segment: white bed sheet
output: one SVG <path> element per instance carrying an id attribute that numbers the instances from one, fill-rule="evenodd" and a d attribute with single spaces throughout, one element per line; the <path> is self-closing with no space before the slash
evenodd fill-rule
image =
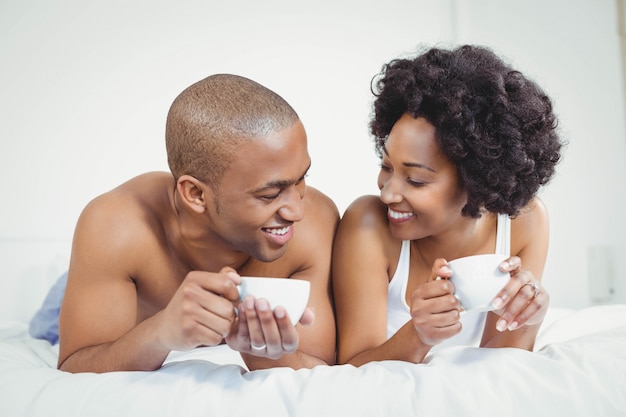
<path id="1" fill-rule="evenodd" d="M 348 365 L 319 367 L 309 370 L 276 369 L 250 372 L 246 370 L 238 354 L 224 346 L 172 353 L 160 370 L 152 372 L 118 372 L 103 374 L 70 374 L 56 370 L 57 348 L 45 341 L 32 339 L 28 334 L 26 324 L 18 321 L 0 321 L 0 417 L 31 416 L 250 416 L 488 416 L 626 416 L 626 304 L 588 308 L 576 311 L 555 309 L 551 311 L 539 335 L 535 352 L 512 349 L 449 348 L 431 355 L 425 364 L 416 365 L 397 361 L 376 362 L 357 368 Z"/>

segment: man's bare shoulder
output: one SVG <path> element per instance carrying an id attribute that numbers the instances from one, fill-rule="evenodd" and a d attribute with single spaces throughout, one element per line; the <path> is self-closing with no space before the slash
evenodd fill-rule
<path id="1" fill-rule="evenodd" d="M 163 172 L 150 172 L 135 177 L 108 191 L 93 199 L 85 208 L 90 210 L 105 209 L 113 214 L 127 210 L 154 211 L 160 211 L 166 203 L 169 208 L 169 192 L 173 190 L 173 178 L 170 174 Z"/>
<path id="2" fill-rule="evenodd" d="M 332 199 L 317 189 L 309 186 L 304 199 L 305 203 L 305 212 L 304 219 L 296 224 L 296 239 L 302 239 L 306 240 L 313 239 L 322 239 L 322 241 L 328 238 L 332 239 L 339 223 L 340 217 L 339 211 L 336 205 Z"/>
<path id="3" fill-rule="evenodd" d="M 140 201 L 144 201 L 148 198 L 154 198 L 159 196 L 166 195 L 174 190 L 175 182 L 173 176 L 166 172 L 157 172 L 155 171 L 142 174 L 132 178 L 105 194 L 122 196 L 126 198 L 133 199 Z"/>
<path id="4" fill-rule="evenodd" d="M 335 218 L 338 220 L 340 216 L 337 206 L 331 198 L 319 190 L 311 186 L 307 186 L 307 190 L 305 196 L 305 206 L 307 209 L 307 216 L 314 213 L 319 214 L 327 220 Z M 315 218 L 318 216 L 313 216 L 311 217 Z"/>
<path id="5" fill-rule="evenodd" d="M 79 218 L 76 229 L 76 238 L 95 239 L 100 239 L 116 246 L 138 240 L 138 235 L 154 234 L 161 228 L 160 221 L 171 209 L 169 193 L 173 186 L 173 179 L 168 173 L 153 172 L 138 176 L 95 198 L 86 205 Z"/>

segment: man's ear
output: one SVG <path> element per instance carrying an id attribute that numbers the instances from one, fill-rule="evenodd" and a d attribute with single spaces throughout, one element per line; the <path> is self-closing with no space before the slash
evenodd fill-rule
<path id="1" fill-rule="evenodd" d="M 186 205 L 192 210 L 200 214 L 205 212 L 206 208 L 206 204 L 209 199 L 207 194 L 211 192 L 211 190 L 209 186 L 190 175 L 182 175 L 177 181 L 177 189 L 181 198 L 181 202 Z"/>

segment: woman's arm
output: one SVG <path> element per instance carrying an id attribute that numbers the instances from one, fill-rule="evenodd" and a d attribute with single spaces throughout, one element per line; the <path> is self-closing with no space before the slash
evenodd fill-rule
<path id="1" fill-rule="evenodd" d="M 387 341 L 387 304 L 389 277 L 389 247 L 388 228 L 385 209 L 378 197 L 366 196 L 356 200 L 346 211 L 340 223 L 335 242 L 333 257 L 333 287 L 338 329 L 338 363 L 349 363 L 358 366 L 368 362 L 389 359 L 420 362 L 430 348 L 419 340 L 413 324 L 410 320 L 391 338 Z"/>
<path id="2" fill-rule="evenodd" d="M 515 347 L 529 350 L 533 349 L 536 336 L 549 304 L 549 295 L 540 283 L 547 255 L 549 236 L 549 222 L 547 210 L 542 201 L 535 198 L 524 211 L 516 218 L 512 220 L 511 240 L 512 256 L 508 268 L 511 273 L 511 279 L 495 300 L 501 300 L 502 306 L 497 310 L 488 314 L 482 339 L 481 346 L 488 347 Z M 536 297 L 534 287 L 525 284 L 535 282 L 539 289 Z"/>

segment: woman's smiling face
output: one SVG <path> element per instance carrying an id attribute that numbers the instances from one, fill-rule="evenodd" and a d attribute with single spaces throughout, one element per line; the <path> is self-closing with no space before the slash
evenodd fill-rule
<path id="1" fill-rule="evenodd" d="M 404 240 L 413 240 L 445 233 L 461 215 L 461 211 L 467 200 L 467 194 L 459 182 L 456 166 L 445 157 L 438 146 L 435 135 L 435 127 L 422 117 L 415 118 L 405 113 L 393 126 L 383 149 L 383 156 L 378 181 L 381 201 L 387 205 L 390 231 L 394 237 Z"/>

